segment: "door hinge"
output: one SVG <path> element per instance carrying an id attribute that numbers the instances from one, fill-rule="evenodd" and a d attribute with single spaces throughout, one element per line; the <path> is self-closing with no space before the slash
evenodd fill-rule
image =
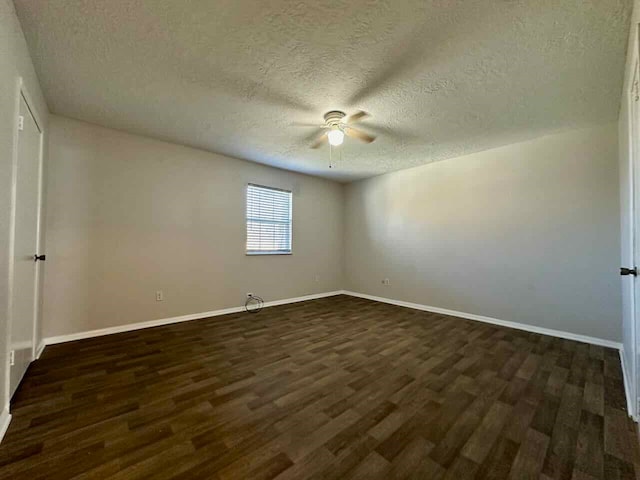
<path id="1" fill-rule="evenodd" d="M 23 131 L 24 129 L 24 116 L 20 115 L 18 118 L 18 129 L 19 131 Z"/>
<path id="2" fill-rule="evenodd" d="M 9 359 L 10 366 L 14 366 L 15 364 L 15 350 L 11 350 L 10 352 Z"/>

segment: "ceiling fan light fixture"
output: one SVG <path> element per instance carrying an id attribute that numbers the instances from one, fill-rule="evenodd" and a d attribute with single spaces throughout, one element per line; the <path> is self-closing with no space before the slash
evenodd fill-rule
<path id="1" fill-rule="evenodd" d="M 337 128 L 330 130 L 328 133 L 328 139 L 329 143 L 333 146 L 338 146 L 342 144 L 344 140 L 344 133 L 338 128 Z"/>

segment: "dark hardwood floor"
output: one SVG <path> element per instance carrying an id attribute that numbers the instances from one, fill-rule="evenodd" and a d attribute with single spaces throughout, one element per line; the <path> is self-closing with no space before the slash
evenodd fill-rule
<path id="1" fill-rule="evenodd" d="M 32 365 L 14 400 L 12 425 L 0 447 L 0 478 L 5 479 L 267 479 L 540 479 L 605 480 L 637 479 L 640 462 L 634 424 L 627 417 L 618 351 L 344 296 L 264 309 L 259 315 L 236 314 L 47 347 L 41 359 Z"/>

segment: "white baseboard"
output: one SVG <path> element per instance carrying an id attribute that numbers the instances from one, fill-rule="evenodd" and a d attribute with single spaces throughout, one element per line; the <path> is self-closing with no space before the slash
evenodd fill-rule
<path id="1" fill-rule="evenodd" d="M 547 335 L 621 350 L 622 343 L 609 340 L 515 322 L 437 307 L 409 302 L 344 290 L 333 291 L 267 302 L 263 303 L 265 308 L 275 306 L 305 301 L 343 294 L 428 312 L 437 313 L 493 324 L 525 331 Z M 217 310 L 129 324 L 82 332 L 45 338 L 37 350 L 40 354 L 45 345 L 49 345 L 83 339 L 165 325 L 241 312 L 244 311 L 244 306 Z"/>
<path id="2" fill-rule="evenodd" d="M 1 443 L 8 429 L 11 419 L 11 414 L 9 413 L 9 409 L 5 407 L 0 413 L 0 443 Z"/>
<path id="3" fill-rule="evenodd" d="M 420 304 L 391 299 L 349 291 L 343 291 L 344 294 L 352 296 L 395 305 L 409 308 L 463 318 L 530 332 L 597 345 L 621 350 L 622 344 L 618 342 L 557 330 L 540 327 L 473 314 Z"/>
<path id="4" fill-rule="evenodd" d="M 621 366 L 623 376 L 623 380 L 627 405 L 627 409 L 629 416 L 637 422 L 638 420 L 638 413 L 636 410 L 636 404 L 632 400 L 633 396 L 631 392 L 631 375 L 628 369 L 627 364 L 625 360 L 625 355 L 624 346 L 619 350 Z"/>
<path id="5" fill-rule="evenodd" d="M 44 340 L 41 340 L 41 341 L 36 351 L 36 355 L 35 358 L 36 360 L 39 359 L 46 345 Z"/>
<path id="6" fill-rule="evenodd" d="M 194 320 L 242 312 L 244 311 L 244 306 L 240 306 L 217 310 L 179 316 L 124 325 L 70 334 L 50 337 L 44 339 L 44 345 L 49 345 L 119 333 L 160 326 Z M 342 291 L 327 292 L 266 302 L 263 305 L 264 308 L 333 296 L 345 293 Z"/>

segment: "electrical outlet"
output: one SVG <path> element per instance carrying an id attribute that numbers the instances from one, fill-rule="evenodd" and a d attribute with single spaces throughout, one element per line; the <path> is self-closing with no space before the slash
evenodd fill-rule
<path id="1" fill-rule="evenodd" d="M 10 366 L 14 366 L 15 364 L 15 350 L 11 350 L 9 356 Z"/>
<path id="2" fill-rule="evenodd" d="M 390 280 L 389 278 L 385 278 L 382 280 L 382 284 L 386 286 L 389 286 L 390 284 Z"/>
<path id="3" fill-rule="evenodd" d="M 320 275 L 316 274 L 314 277 L 314 281 L 317 282 L 321 281 L 320 280 Z"/>
<path id="4" fill-rule="evenodd" d="M 163 301 L 164 299 L 163 295 L 163 291 L 157 291 L 156 294 L 156 301 Z"/>

